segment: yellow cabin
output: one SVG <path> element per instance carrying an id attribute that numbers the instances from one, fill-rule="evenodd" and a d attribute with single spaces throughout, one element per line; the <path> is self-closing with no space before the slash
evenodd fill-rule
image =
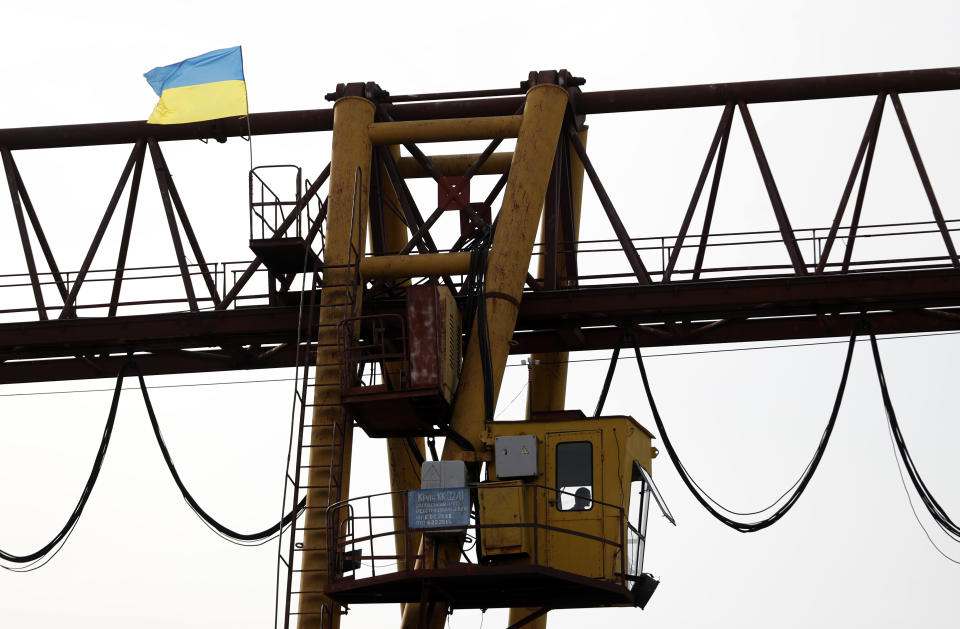
<path id="1" fill-rule="evenodd" d="M 428 461 L 423 464 L 422 489 L 405 491 L 405 499 L 391 502 L 394 492 L 342 501 L 327 512 L 332 531 L 331 573 L 338 576 L 325 592 L 340 603 L 446 601 L 457 608 L 490 607 L 490 600 L 498 600 L 498 606 L 551 608 L 646 605 L 658 582 L 642 571 L 647 518 L 651 500 L 672 520 L 650 477 L 651 463 L 658 451 L 651 445 L 652 435 L 630 416 L 587 418 L 579 410 L 536 414 L 532 420 L 488 423 L 482 452 L 468 453 L 467 459 L 486 462 L 479 482 L 469 482 L 464 461 Z M 452 537 L 464 542 L 461 556 L 443 555 Z M 389 514 L 396 504 L 406 505 L 405 512 Z"/>
<path id="2" fill-rule="evenodd" d="M 633 589 L 633 584 L 643 580 L 641 575 L 647 516 L 651 497 L 662 504 L 650 477 L 651 463 L 657 452 L 651 443 L 652 435 L 630 416 L 586 418 L 580 410 L 535 414 L 533 420 L 488 423 L 490 445 L 494 447 L 494 460 L 486 467 L 486 478 L 478 487 L 478 534 L 482 560 L 492 565 L 522 565 L 539 566 Z"/>

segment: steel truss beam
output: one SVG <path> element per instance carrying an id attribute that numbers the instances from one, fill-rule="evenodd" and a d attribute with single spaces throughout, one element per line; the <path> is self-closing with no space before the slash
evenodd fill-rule
<path id="1" fill-rule="evenodd" d="M 681 86 L 590 92 L 581 94 L 574 102 L 577 115 L 713 106 L 723 106 L 730 102 L 756 103 L 868 96 L 875 96 L 882 91 L 902 93 L 960 89 L 960 67 L 934 69 Z M 215 121 L 178 125 L 152 125 L 138 121 L 0 129 L 0 145 L 11 150 L 133 143 L 144 137 L 153 137 L 160 141 L 167 141 L 248 136 L 248 121 L 244 118 L 230 118 Z M 523 96 L 419 102 L 388 105 L 385 110 L 398 121 L 512 115 L 523 103 Z M 249 118 L 249 134 L 262 135 L 327 131 L 332 130 L 333 108 L 251 114 Z"/>
<path id="2" fill-rule="evenodd" d="M 644 346 L 685 345 L 846 336 L 865 304 L 876 329 L 883 334 L 960 330 L 960 316 L 949 309 L 960 308 L 960 271 L 949 269 L 848 275 L 788 277 L 759 280 L 708 281 L 531 292 L 524 294 L 511 353 L 609 349 L 623 341 L 623 326 L 631 326 Z M 0 383 L 10 383 L 112 377 L 128 352 L 136 352 L 146 374 L 186 373 L 293 366 L 295 358 L 298 295 L 290 293 L 290 306 L 222 311 L 2 324 L 0 333 Z M 364 314 L 400 312 L 403 302 L 393 299 L 365 300 Z"/>

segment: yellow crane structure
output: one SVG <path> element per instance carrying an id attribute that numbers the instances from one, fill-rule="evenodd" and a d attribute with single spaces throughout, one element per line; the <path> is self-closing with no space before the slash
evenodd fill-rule
<path id="1" fill-rule="evenodd" d="M 412 122 L 376 121 L 377 107 L 365 85 L 344 86 L 334 105 L 332 150 L 313 413 L 309 435 L 310 455 L 297 617 L 300 627 L 337 627 L 341 605 L 380 601 L 404 603 L 403 627 L 442 626 L 449 607 L 515 606 L 513 625 L 536 620 L 550 607 L 632 604 L 631 591 L 641 580 L 637 555 L 643 540 L 639 522 L 628 523 L 631 484 L 651 479 L 651 434 L 627 417 L 588 420 L 562 412 L 566 382 L 562 356 L 548 353 L 535 358 L 528 423 L 489 422 L 485 407 L 500 388 L 558 148 L 571 141 L 562 134 L 568 107 L 568 73 L 547 72 L 532 75 L 521 114 L 480 118 L 424 120 Z M 484 325 L 473 325 L 460 362 L 459 314 L 447 288 L 431 283 L 416 303 L 409 282 L 407 317 L 395 327 L 360 316 L 363 283 L 372 279 L 402 284 L 411 278 L 468 274 L 475 253 L 398 254 L 409 238 L 406 225 L 395 218 L 383 225 L 389 254 L 365 258 L 370 208 L 370 170 L 374 149 L 411 143 L 516 138 L 500 209 L 489 247 L 482 290 Z M 359 533 L 358 518 L 349 507 L 351 416 L 372 435 L 389 437 L 393 531 Z M 428 363 L 447 385 L 436 393 L 446 407 L 429 406 L 425 423 L 400 418 L 426 352 L 413 332 L 422 317 L 437 321 L 424 329 L 427 337 L 451 338 Z M 461 462 L 461 483 L 421 490 L 420 472 L 406 452 L 431 422 L 445 425 L 444 462 Z M 363 558 L 365 537 L 388 535 L 396 539 L 396 573 L 361 579 L 346 574 Z M 436 519 L 413 525 L 408 501 L 414 496 L 442 500 L 430 507 L 442 513 L 462 493 L 466 512 L 474 505 L 475 523 L 452 529 Z M 381 364 L 383 381 L 380 385 L 356 386 L 351 381 L 363 363 Z M 462 545 L 467 527 L 475 531 L 483 566 L 461 562 Z M 528 470 L 508 472 L 513 441 L 521 440 L 516 456 L 530 461 Z M 571 182 L 578 206 L 584 171 L 578 161 Z M 437 310 L 423 305 L 435 299 L 452 305 Z M 487 479 L 479 479 L 485 462 Z"/>
<path id="2" fill-rule="evenodd" d="M 0 384 L 119 375 L 99 455 L 77 507 L 60 533 L 40 550 L 23 556 L 0 550 L 0 560 L 24 566 L 43 559 L 66 538 L 83 510 L 107 450 L 124 374 L 136 371 L 161 452 L 183 496 L 203 520 L 228 538 L 257 542 L 280 533 L 277 627 L 336 629 L 351 605 L 398 603 L 402 628 L 441 629 L 451 609 L 510 608 L 509 628 L 543 627 L 552 608 L 645 606 L 658 584 L 643 568 L 648 514 L 653 504 L 673 521 L 653 481 L 654 435 L 629 416 L 601 414 L 620 348 L 633 346 L 660 440 L 683 481 L 707 510 L 727 526 L 747 533 L 773 524 L 794 504 L 818 465 L 838 413 L 856 335 L 869 332 L 892 434 L 904 465 L 910 461 L 883 378 L 875 334 L 960 330 L 960 261 L 951 235 L 958 227 L 942 213 L 899 94 L 960 89 L 960 68 L 583 93 L 583 81 L 564 70 L 531 72 L 519 89 L 392 96 L 374 83 L 341 84 L 330 96 L 332 109 L 254 114 L 244 118 L 159 127 L 136 122 L 0 130 L 0 152 L 28 271 L 20 286 L 31 289 L 35 304 L 0 311 L 4 315 L 36 315 L 37 321 L 0 323 Z M 745 524 L 720 513 L 690 478 L 669 441 L 646 378 L 639 347 L 845 336 L 851 339 L 834 411 L 812 462 L 774 515 Z M 142 375 L 291 366 L 301 377 L 285 481 L 284 515 L 275 526 L 255 534 L 240 534 L 214 520 L 185 489 L 161 436 Z M 586 152 L 588 114 L 703 107 L 722 110 L 692 196 L 676 236 L 635 238 L 628 233 Z M 314 180 L 303 185 L 299 167 L 263 166 L 250 170 L 250 247 L 256 258 L 242 271 L 206 262 L 161 148 L 162 142 L 332 130 L 331 164 Z M 799 230 L 792 227 L 749 107 L 755 103 L 864 97 L 875 99 L 834 219 L 827 228 Z M 80 271 L 62 275 L 14 158 L 19 150 L 126 143 L 134 145 Z M 186 298 L 121 301 L 137 193 L 148 154 L 153 164 Z M 875 225 L 859 223 L 882 116 L 888 101 L 894 110 L 932 213 L 932 221 Z M 776 221 L 776 231 L 710 234 L 732 122 L 740 115 Z M 588 178 L 616 238 L 604 241 L 628 266 L 587 276 L 579 266 L 581 202 Z M 597 409 L 592 417 L 565 407 L 569 351 L 611 349 L 614 353 Z M 77 302 L 98 249 L 128 182 L 131 190 L 109 300 Z M 360 497 L 350 493 L 354 430 L 387 442 L 390 491 Z M 527 409 L 521 421 L 494 421 L 494 410 L 510 354 L 529 355 Z M 852 254 L 859 236 L 879 239 L 921 235 L 944 250 L 890 259 Z M 296 198 L 284 201 L 261 178 L 268 167 L 296 169 Z M 960 539 L 960 527 L 943 512 L 911 465 L 909 478 L 942 529 Z M 426 177 L 437 185 L 437 209 L 424 219 L 406 181 Z M 446 211 L 460 216 L 460 235 L 451 247 L 438 247 L 429 230 Z M 488 140 L 481 153 L 427 155 L 417 144 Z M 745 256 L 711 268 L 703 264 L 710 239 L 721 247 L 744 249 Z M 482 203 L 470 198 L 473 175 L 496 176 L 496 183 Z M 703 195 L 708 200 L 699 238 L 688 234 Z M 267 294 L 250 295 L 245 286 L 256 275 L 267 278 Z M 134 308 L 161 304 L 177 310 L 130 314 Z M 39 271 L 32 242 L 36 241 L 49 271 Z M 774 263 L 758 259 L 772 245 L 780 256 Z M 496 151 L 509 138 L 513 150 Z"/>

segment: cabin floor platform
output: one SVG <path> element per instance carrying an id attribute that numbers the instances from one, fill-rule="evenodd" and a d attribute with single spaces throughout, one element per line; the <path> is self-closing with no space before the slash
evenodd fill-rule
<path id="1" fill-rule="evenodd" d="M 544 607 L 553 609 L 616 606 L 634 606 L 633 596 L 626 587 L 542 566 L 517 565 L 503 566 L 483 566 L 472 564 L 461 564 L 455 567 L 404 571 L 359 579 L 348 578 L 327 586 L 324 593 L 342 605 L 378 603 L 444 602 L 456 609 L 478 609 L 512 607 Z"/>

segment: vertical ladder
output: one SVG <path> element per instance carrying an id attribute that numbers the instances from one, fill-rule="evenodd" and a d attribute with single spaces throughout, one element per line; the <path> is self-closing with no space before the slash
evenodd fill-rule
<path id="1" fill-rule="evenodd" d="M 295 396 L 287 467 L 284 483 L 284 508 L 296 506 L 310 491 L 312 498 L 281 538 L 278 560 L 278 579 L 275 629 L 289 629 L 306 625 L 327 627 L 336 613 L 328 604 L 314 605 L 313 611 L 302 611 L 301 598 L 322 595 L 322 589 L 303 586 L 313 576 L 325 577 L 328 571 L 327 538 L 325 525 L 310 524 L 308 514 L 324 519 L 327 506 L 346 498 L 344 471 L 350 453 L 352 421 L 338 402 L 319 403 L 317 392 L 320 387 L 339 386 L 339 377 L 318 383 L 311 376 L 310 363 L 314 363 L 313 374 L 320 370 L 340 370 L 340 361 L 322 362 L 316 357 L 325 355 L 324 349 L 336 349 L 339 322 L 323 323 L 319 311 L 326 308 L 338 308 L 346 319 L 354 316 L 359 309 L 361 285 L 359 277 L 359 251 L 351 244 L 346 266 L 314 268 L 308 306 L 301 309 L 301 320 L 306 317 L 308 338 L 318 338 L 316 350 L 305 354 L 298 353 L 297 372 L 298 387 Z M 317 304 L 317 288 L 330 293 L 340 291 L 342 300 Z M 317 418 L 322 415 L 333 416 L 333 421 L 318 423 Z M 320 408 L 336 409 L 332 414 L 316 413 Z M 310 553 L 311 561 L 304 563 L 304 553 Z M 330 281 L 331 275 L 340 278 L 342 282 Z M 308 620 L 300 617 L 305 615 L 313 616 Z M 300 364 L 303 354 L 308 359 Z"/>

